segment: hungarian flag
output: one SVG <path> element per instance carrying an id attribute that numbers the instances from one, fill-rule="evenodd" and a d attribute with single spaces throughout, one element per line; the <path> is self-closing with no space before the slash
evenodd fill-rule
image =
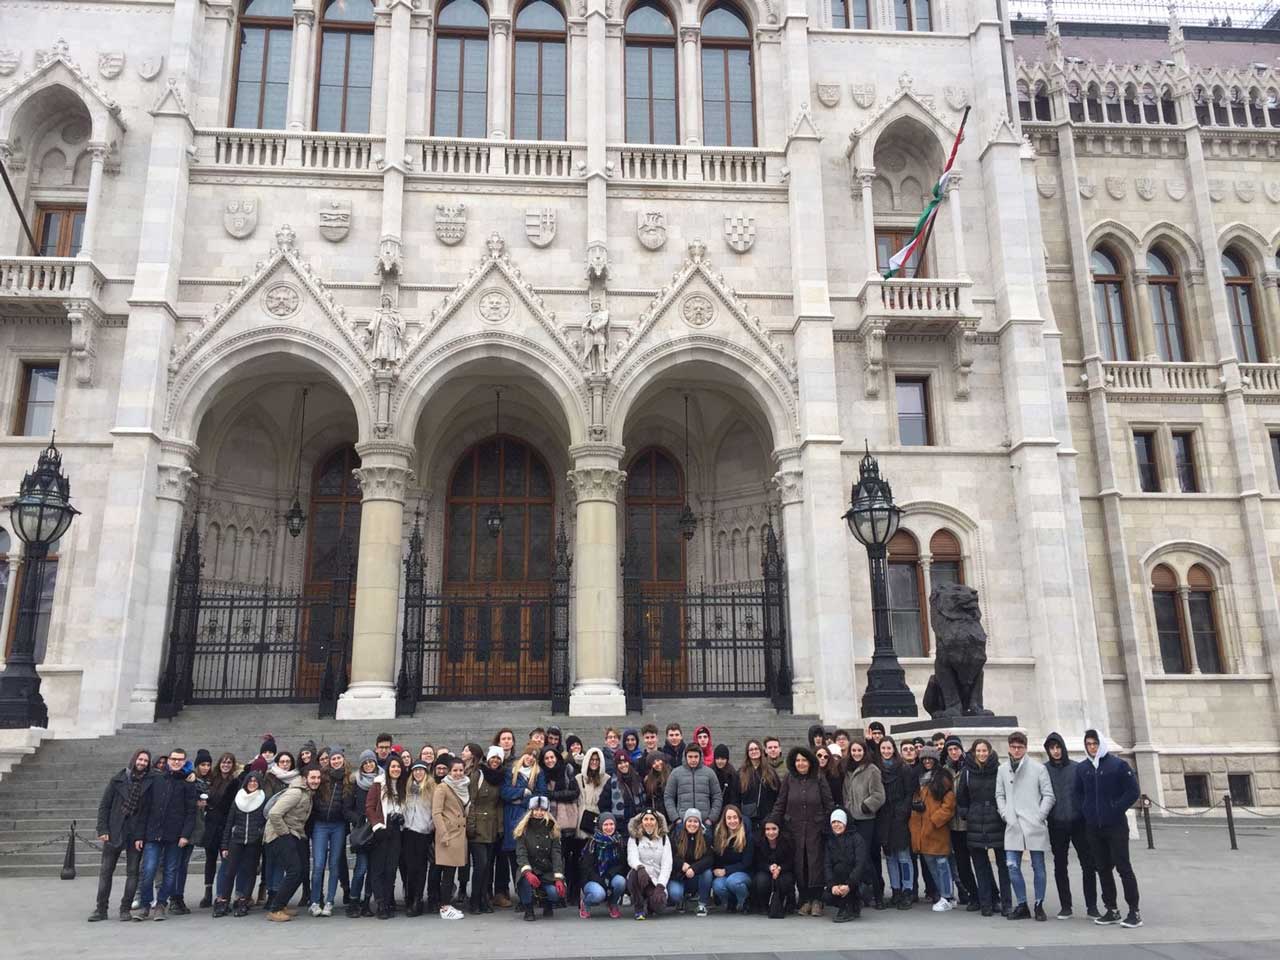
<path id="1" fill-rule="evenodd" d="M 912 237 L 907 244 L 893 255 L 884 274 L 884 279 L 894 278 L 911 259 L 918 254 L 922 255 L 930 234 L 949 179 L 959 146 L 963 139 L 964 130 L 970 108 L 966 106 L 956 138 L 943 170 L 932 191 L 930 200 L 915 226 Z"/>

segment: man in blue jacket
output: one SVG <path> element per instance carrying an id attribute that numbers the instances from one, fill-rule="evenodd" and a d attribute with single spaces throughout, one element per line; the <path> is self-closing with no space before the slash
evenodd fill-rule
<path id="1" fill-rule="evenodd" d="M 1094 922 L 1103 926 L 1121 922 L 1124 927 L 1133 928 L 1144 925 L 1139 910 L 1138 885 L 1130 862 L 1126 813 L 1140 795 L 1137 779 L 1129 764 L 1109 753 L 1107 741 L 1095 729 L 1088 729 L 1083 736 L 1087 760 L 1077 765 L 1074 792 L 1077 809 L 1083 816 L 1101 887 L 1104 911 Z M 1113 869 L 1119 873 L 1128 910 L 1123 922 L 1117 908 L 1117 893 Z"/>
<path id="2" fill-rule="evenodd" d="M 178 895 L 178 881 L 183 849 L 188 846 L 196 823 L 196 786 L 187 780 L 185 750 L 175 748 L 168 756 L 165 769 L 154 778 L 146 795 L 147 812 L 145 825 L 141 886 L 141 919 L 164 920 L 168 898 Z M 162 866 L 163 873 L 154 911 L 150 910 L 156 870 Z"/>

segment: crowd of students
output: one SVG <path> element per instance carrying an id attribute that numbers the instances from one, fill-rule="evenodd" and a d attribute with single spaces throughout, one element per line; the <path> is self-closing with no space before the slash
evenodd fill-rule
<path id="1" fill-rule="evenodd" d="M 94 921 L 108 920 L 113 874 L 123 854 L 127 877 L 117 916 L 126 922 L 189 914 L 185 893 L 191 853 L 204 850 L 203 899 L 215 917 L 244 916 L 258 906 L 276 923 L 295 918 L 294 895 L 314 917 L 331 917 L 340 902 L 347 918 L 435 913 L 447 921 L 512 907 L 527 920 L 553 916 L 558 905 L 619 918 L 625 906 L 638 921 L 669 911 L 705 916 L 713 909 L 779 918 L 789 915 L 857 920 L 863 907 L 904 910 L 926 901 L 936 913 L 962 908 L 988 916 L 1045 921 L 1046 853 L 1052 854 L 1059 920 L 1074 916 L 1069 851 L 1074 848 L 1088 917 L 1097 923 L 1142 926 L 1138 890 L 1128 852 L 1127 810 L 1139 798 L 1135 774 L 1095 730 L 1084 731 L 1085 760 L 1076 762 L 1058 733 L 1046 738 L 1044 763 L 1027 755 L 1027 736 L 1011 732 L 1003 762 L 985 737 L 966 745 L 954 734 L 898 742 L 874 721 L 860 738 L 812 726 L 807 744 L 784 751 L 777 737 L 748 740 L 735 768 L 729 747 L 700 725 L 686 745 L 680 725 L 670 724 L 661 743 L 657 727 L 605 731 L 600 747 L 553 727 L 533 729 L 522 747 L 511 729 L 498 730 L 487 747 L 468 742 L 457 751 L 425 744 L 415 755 L 384 733 L 352 760 L 341 746 L 304 743 L 294 755 L 266 736 L 255 758 L 242 766 L 233 754 L 138 751 L 104 789 L 96 827 L 103 850 Z M 1128 915 L 1118 912 L 1115 874 L 1120 879 Z M 1033 895 L 1028 897 L 1022 865 L 1030 859 Z"/>

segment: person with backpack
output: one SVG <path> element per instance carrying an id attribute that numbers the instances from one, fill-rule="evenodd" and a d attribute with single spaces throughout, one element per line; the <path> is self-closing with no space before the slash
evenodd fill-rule
<path id="1" fill-rule="evenodd" d="M 251 769 L 245 772 L 224 823 L 222 842 L 223 869 L 219 875 L 213 917 L 226 916 L 232 891 L 237 895 L 230 912 L 237 918 L 247 915 L 263 846 L 266 824 L 265 806 L 267 797 L 262 788 L 263 773 Z"/>

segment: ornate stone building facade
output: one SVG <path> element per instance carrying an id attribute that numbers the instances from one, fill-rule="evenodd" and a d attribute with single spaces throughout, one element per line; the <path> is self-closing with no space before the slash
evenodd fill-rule
<path id="1" fill-rule="evenodd" d="M 1240 59 L 1206 66 L 1176 26 L 1146 67 L 1119 67 L 1073 51 L 1070 31 L 1002 21 L 994 0 L 680 2 L 411 0 L 85 0 L 63 3 L 0 0 L 0 151 L 35 237 L 0 206 L 0 487 L 12 491 L 54 428 L 82 515 L 60 545 L 39 611 L 41 668 L 54 736 L 95 735 L 150 718 L 170 700 L 310 699 L 337 683 L 337 717 L 391 716 L 406 698 L 545 694 L 563 669 L 570 714 L 620 715 L 629 693 L 769 693 L 832 723 L 855 723 L 872 641 L 866 558 L 840 520 L 866 441 L 904 508 L 903 530 L 890 547 L 890 602 L 897 645 L 917 695 L 930 673 L 929 587 L 956 578 L 978 588 L 991 641 L 986 697 L 1037 733 L 1110 728 L 1153 794 L 1186 804 L 1184 775 L 1250 773 L 1262 803 L 1278 788 L 1274 508 L 1279 493 L 1268 423 L 1280 393 L 1273 209 L 1274 75 Z M 968 127 L 924 263 L 906 279 L 879 279 L 923 209 L 968 107 Z M 16 621 L 20 550 L 0 532 L 6 636 Z"/>

